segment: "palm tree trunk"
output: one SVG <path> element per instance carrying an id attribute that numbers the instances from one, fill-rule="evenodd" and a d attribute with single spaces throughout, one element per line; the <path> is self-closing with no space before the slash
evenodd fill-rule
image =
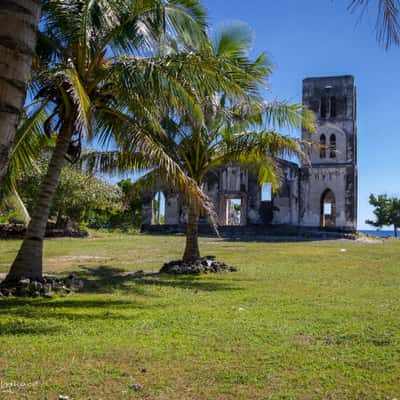
<path id="1" fill-rule="evenodd" d="M 37 25 L 39 21 L 41 6 L 41 0 L 1 0 L 0 5 L 0 193 L 2 188 L 8 168 L 12 146 L 14 141 L 19 117 L 24 104 L 26 93 L 26 84 L 30 73 L 32 58 L 35 49 Z"/>
<path id="2" fill-rule="evenodd" d="M 183 258 L 183 262 L 190 262 L 194 261 L 199 258 L 200 258 L 200 254 L 198 242 L 198 222 L 199 216 L 197 211 L 193 207 L 189 205 L 189 210 L 187 226 L 186 235 L 186 246 Z"/>
<path id="3" fill-rule="evenodd" d="M 398 228 L 397 224 L 394 224 L 394 237 L 397 238 L 398 236 Z"/>
<path id="4" fill-rule="evenodd" d="M 38 279 L 42 277 L 42 262 L 43 242 L 51 204 L 58 182 L 61 170 L 63 166 L 73 130 L 73 121 L 65 121 L 57 139 L 57 143 L 50 161 L 46 175 L 41 186 L 26 234 L 20 249 L 4 282 L 6 284 L 14 284 L 22 278 Z"/>
<path id="5" fill-rule="evenodd" d="M 62 214 L 62 210 L 60 209 L 57 214 L 56 224 L 56 228 L 59 229 L 64 229 L 63 222 Z"/>

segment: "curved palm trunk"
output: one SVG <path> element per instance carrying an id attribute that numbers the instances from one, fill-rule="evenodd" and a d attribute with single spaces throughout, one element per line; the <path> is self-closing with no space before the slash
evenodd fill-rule
<path id="1" fill-rule="evenodd" d="M 41 0 L 1 0 L 0 5 L 0 193 L 7 171 L 12 147 L 15 137 L 18 120 L 26 97 L 26 84 L 29 77 L 36 40 L 36 31 L 40 16 Z"/>
<path id="2" fill-rule="evenodd" d="M 73 129 L 73 123 L 70 121 L 64 124 L 58 136 L 57 143 L 51 158 L 46 175 L 41 186 L 26 234 L 20 249 L 4 282 L 6 284 L 12 284 L 23 278 L 37 279 L 42 277 L 42 258 L 43 244 L 50 207 L 57 185 L 61 170 L 63 166 Z"/>
<path id="3" fill-rule="evenodd" d="M 189 211 L 187 227 L 186 234 L 186 245 L 184 254 L 183 259 L 184 262 L 190 262 L 200 258 L 200 254 L 198 242 L 198 222 L 199 216 L 197 211 L 191 206 L 189 206 Z"/>

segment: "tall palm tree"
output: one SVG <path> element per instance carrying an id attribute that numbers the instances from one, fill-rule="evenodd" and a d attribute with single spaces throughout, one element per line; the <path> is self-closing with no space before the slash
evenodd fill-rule
<path id="1" fill-rule="evenodd" d="M 180 81 L 180 71 L 191 68 L 191 76 L 204 64 L 204 60 L 190 60 L 177 54 L 169 57 L 161 57 L 157 54 L 160 44 L 165 44 L 173 38 L 179 38 L 179 49 L 200 47 L 205 35 L 205 12 L 197 0 L 71 0 L 67 2 L 58 0 L 44 0 L 37 50 L 38 56 L 35 61 L 30 96 L 49 103 L 51 114 L 44 125 L 46 131 L 57 132 L 57 140 L 24 240 L 4 283 L 11 284 L 22 277 L 37 278 L 42 277 L 42 259 L 43 241 L 50 207 L 60 173 L 66 158 L 75 159 L 79 156 L 81 139 L 86 135 L 89 139 L 97 134 L 103 141 L 111 141 L 115 130 L 124 133 L 130 130 L 134 146 L 176 178 L 180 184 L 195 193 L 197 188 L 188 182 L 183 174 L 153 138 L 155 134 L 162 135 L 163 131 L 158 122 L 161 107 L 164 111 L 172 104 L 175 110 L 189 109 L 200 121 L 202 114 L 191 95 Z M 210 74 L 217 69 L 211 66 Z"/>
<path id="2" fill-rule="evenodd" d="M 174 114 L 165 116 L 163 123 L 166 134 L 158 140 L 169 156 L 199 187 L 203 187 L 207 175 L 211 170 L 225 165 L 231 162 L 238 163 L 257 172 L 260 182 L 273 181 L 275 188 L 278 184 L 276 163 L 274 157 L 286 155 L 303 155 L 298 141 L 277 132 L 278 128 L 298 127 L 302 123 L 310 130 L 314 129 L 312 113 L 304 109 L 301 104 L 290 105 L 283 102 L 265 102 L 262 98 L 260 90 L 264 87 L 271 70 L 263 53 L 253 60 L 249 57 L 252 40 L 252 33 L 245 24 L 227 24 L 216 31 L 211 40 L 208 51 L 218 60 L 231 66 L 233 80 L 236 84 L 216 91 L 211 87 L 202 87 L 194 93 L 201 105 L 204 120 L 201 124 L 188 113 L 178 116 Z M 201 208 L 202 204 L 194 202 L 183 193 L 188 206 L 188 216 L 186 236 L 186 245 L 183 257 L 183 261 L 192 261 L 200 257 L 198 241 L 198 222 L 200 213 L 207 213 L 211 223 L 215 225 L 212 210 Z M 103 154 L 98 159 L 103 172 L 118 167 L 124 170 L 124 163 L 129 154 L 129 143 L 125 143 L 123 153 Z M 165 172 L 154 165 L 153 169 L 144 176 L 143 180 L 164 179 Z M 192 81 L 188 79 L 186 83 L 190 86 Z M 130 137 L 124 136 L 122 141 Z"/>
<path id="3" fill-rule="evenodd" d="M 34 52 L 36 40 L 36 29 L 40 16 L 41 0 L 9 0 L 0 2 L 0 126 L 0 193 L 2 189 L 7 171 L 18 122 L 24 104 L 26 92 L 26 85 L 29 77 L 32 59 Z"/>
<path id="4" fill-rule="evenodd" d="M 384 45 L 387 49 L 393 45 L 400 45 L 400 23 L 399 19 L 400 15 L 400 0 L 375 0 L 377 7 L 377 18 L 376 23 L 377 39 L 380 44 Z M 349 9 L 354 10 L 361 9 L 362 14 L 367 8 L 371 4 L 371 0 L 350 0 Z"/>

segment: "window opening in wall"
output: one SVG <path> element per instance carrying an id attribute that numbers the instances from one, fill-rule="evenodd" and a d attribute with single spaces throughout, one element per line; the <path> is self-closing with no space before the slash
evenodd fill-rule
<path id="1" fill-rule="evenodd" d="M 325 96 L 324 95 L 321 99 L 320 114 L 321 118 L 325 118 L 327 117 L 328 105 L 327 97 Z"/>
<path id="2" fill-rule="evenodd" d="M 163 192 L 159 191 L 159 192 L 155 193 L 152 203 L 152 224 L 155 225 L 160 225 L 165 224 L 165 217 L 166 201 L 165 196 Z"/>
<path id="3" fill-rule="evenodd" d="M 336 158 L 336 137 L 333 133 L 330 137 L 330 158 Z"/>
<path id="4" fill-rule="evenodd" d="M 320 158 L 326 158 L 326 137 L 323 133 L 320 137 Z"/>
<path id="5" fill-rule="evenodd" d="M 330 99 L 330 117 L 336 117 L 337 113 L 336 108 L 336 97 L 334 96 L 333 95 Z"/>
<path id="6" fill-rule="evenodd" d="M 263 183 L 261 186 L 261 201 L 272 201 L 272 184 L 270 183 Z"/>

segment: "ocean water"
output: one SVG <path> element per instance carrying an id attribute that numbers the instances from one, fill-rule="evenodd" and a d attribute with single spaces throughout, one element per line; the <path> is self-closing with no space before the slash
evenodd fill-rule
<path id="1" fill-rule="evenodd" d="M 371 235 L 382 237 L 394 237 L 394 231 L 392 230 L 360 230 L 359 232 L 366 234 Z M 399 233 L 400 235 L 400 232 Z"/>

